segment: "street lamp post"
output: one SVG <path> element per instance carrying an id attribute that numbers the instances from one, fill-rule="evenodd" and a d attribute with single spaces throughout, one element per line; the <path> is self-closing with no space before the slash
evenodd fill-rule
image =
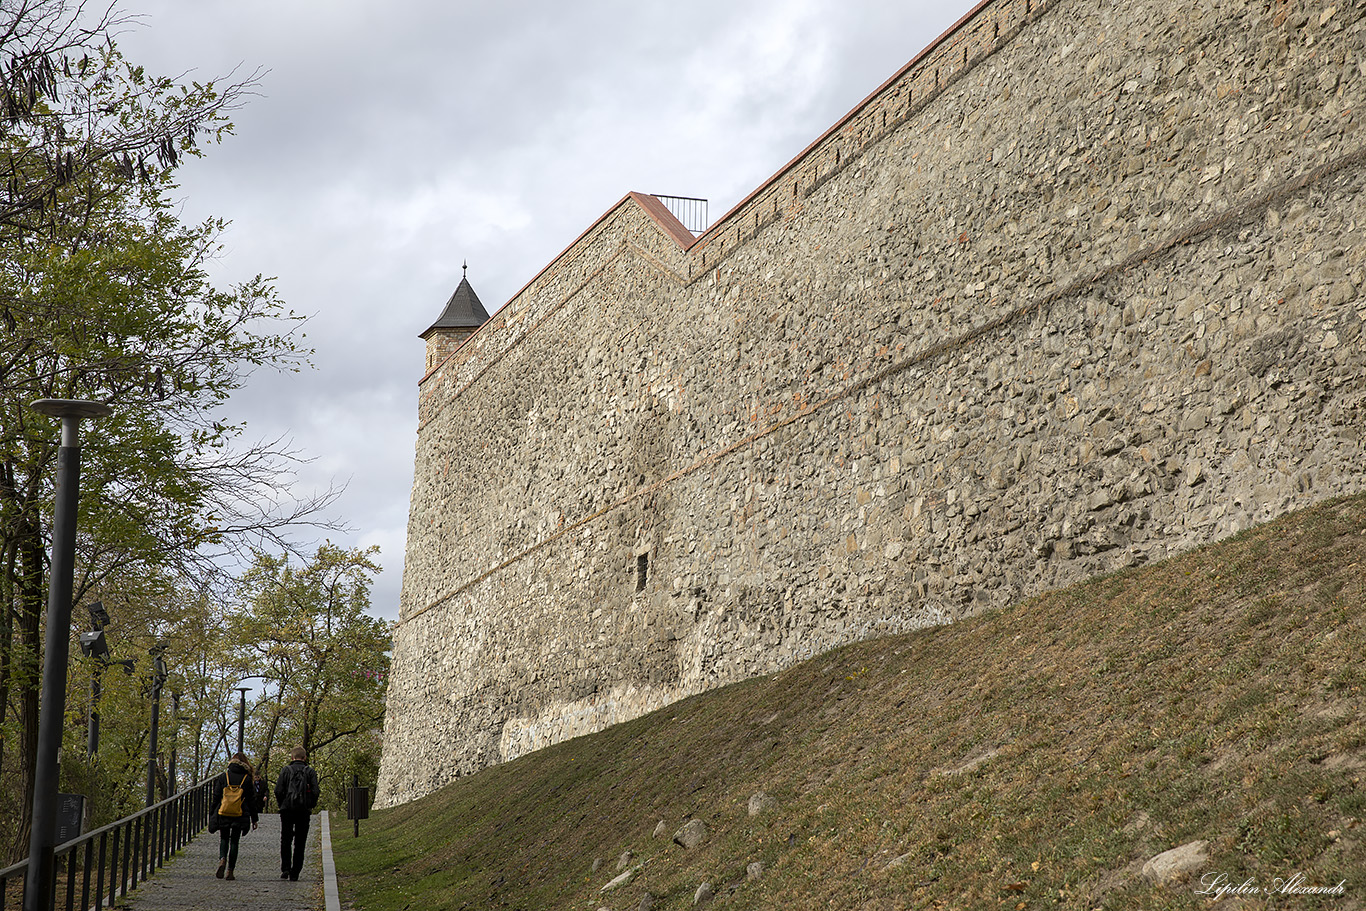
<path id="1" fill-rule="evenodd" d="M 91 705 L 88 721 L 87 744 L 87 753 L 88 759 L 93 760 L 98 750 L 100 726 L 99 702 L 102 693 L 101 680 L 102 666 L 98 665 L 92 670 Z"/>
<path id="2" fill-rule="evenodd" d="M 43 399 L 29 406 L 37 412 L 61 418 L 61 438 L 58 453 L 46 634 L 33 799 L 32 827 L 23 911 L 43 911 L 50 906 L 53 886 L 60 747 L 65 706 L 65 690 L 69 653 L 80 462 L 79 422 L 84 418 L 101 418 L 113 413 L 110 405 L 89 401 Z"/>
<path id="3" fill-rule="evenodd" d="M 163 657 L 164 646 L 158 646 L 152 650 L 154 657 L 154 674 L 152 684 L 152 710 L 150 728 L 146 793 L 146 806 L 151 807 L 155 802 L 155 790 L 157 759 L 157 748 L 160 708 L 160 694 L 168 676 L 168 669 Z"/>
<path id="4" fill-rule="evenodd" d="M 202 771 L 203 721 L 201 716 L 196 722 L 194 729 L 193 769 L 190 778 L 190 782 L 199 781 Z M 207 677 L 208 661 L 207 655 L 201 655 L 200 674 Z"/>
<path id="5" fill-rule="evenodd" d="M 180 710 L 180 704 L 181 692 L 173 691 L 172 696 L 173 718 L 172 739 L 169 760 L 167 777 L 169 794 L 178 794 L 177 775 L 176 767 L 177 763 L 178 732 L 181 721 Z"/>
<path id="6" fill-rule="evenodd" d="M 98 750 L 100 718 L 99 711 L 99 704 L 102 688 L 102 674 L 109 662 L 109 651 L 103 630 L 111 620 L 101 601 L 96 601 L 88 606 L 92 624 L 92 631 L 80 635 L 80 644 L 82 651 L 86 656 L 95 658 L 97 663 L 92 671 L 92 698 L 88 721 L 87 752 L 92 761 Z"/>
<path id="7" fill-rule="evenodd" d="M 244 732 L 246 708 L 246 695 L 250 690 L 249 686 L 236 688 L 239 693 L 239 726 L 237 744 L 237 753 L 244 753 Z"/>

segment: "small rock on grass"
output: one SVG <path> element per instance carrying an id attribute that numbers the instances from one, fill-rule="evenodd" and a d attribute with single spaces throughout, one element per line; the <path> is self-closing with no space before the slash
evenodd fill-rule
<path id="1" fill-rule="evenodd" d="M 776 804 L 775 799 L 765 792 L 760 791 L 754 794 L 749 798 L 748 807 L 748 815 L 753 817 L 773 808 Z"/>
<path id="2" fill-rule="evenodd" d="M 761 878 L 767 866 L 762 862 L 750 862 L 746 868 L 746 879 L 750 881 L 756 881 Z"/>
<path id="3" fill-rule="evenodd" d="M 635 870 L 629 870 L 619 875 L 601 887 L 600 892 L 606 892 L 625 884 L 630 881 L 634 874 Z"/>
<path id="4" fill-rule="evenodd" d="M 1186 881 L 1192 874 L 1206 866 L 1209 861 L 1207 851 L 1211 843 L 1204 840 L 1197 840 L 1159 854 L 1148 860 L 1142 868 L 1142 876 L 1152 882 L 1162 885 L 1166 885 Z"/>
<path id="5" fill-rule="evenodd" d="M 706 838 L 708 834 L 707 825 L 700 819 L 692 819 L 676 832 L 673 838 L 673 842 L 687 849 L 691 849 L 701 844 Z"/>
<path id="6" fill-rule="evenodd" d="M 667 832 L 665 820 L 660 819 L 657 824 L 653 832 L 653 837 L 658 838 L 662 836 Z"/>
<path id="7" fill-rule="evenodd" d="M 694 905 L 699 905 L 709 900 L 714 897 L 714 886 L 709 882 L 703 882 L 698 888 L 694 897 Z"/>

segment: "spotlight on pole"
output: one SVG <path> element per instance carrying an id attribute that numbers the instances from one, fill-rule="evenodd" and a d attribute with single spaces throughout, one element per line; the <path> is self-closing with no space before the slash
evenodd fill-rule
<path id="1" fill-rule="evenodd" d="M 100 600 L 98 600 L 86 606 L 91 617 L 92 625 L 95 630 L 101 630 L 110 623 L 110 616 Z"/>
<path id="2" fill-rule="evenodd" d="M 103 629 L 81 633 L 79 639 L 81 651 L 87 657 L 102 659 L 107 659 L 110 653 Z"/>
<path id="3" fill-rule="evenodd" d="M 110 653 L 103 629 L 110 623 L 110 616 L 100 600 L 86 605 L 91 618 L 92 630 L 81 634 L 79 638 L 80 647 L 84 656 L 96 658 L 100 664 L 92 670 L 91 691 L 91 707 L 88 718 L 87 745 L 87 756 L 92 760 L 98 751 L 100 722 L 99 705 L 102 690 L 101 677 L 103 670 L 108 666 Z"/>

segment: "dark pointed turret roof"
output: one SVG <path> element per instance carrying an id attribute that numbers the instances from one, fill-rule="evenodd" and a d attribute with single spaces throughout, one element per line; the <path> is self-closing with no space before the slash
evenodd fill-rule
<path id="1" fill-rule="evenodd" d="M 489 320 L 489 315 L 482 305 L 467 278 L 462 274 L 461 281 L 438 318 L 420 337 L 426 339 L 434 330 L 443 329 L 477 328 Z"/>

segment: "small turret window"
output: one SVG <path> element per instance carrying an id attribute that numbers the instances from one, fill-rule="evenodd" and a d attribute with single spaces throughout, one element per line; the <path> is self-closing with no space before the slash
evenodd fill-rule
<path id="1" fill-rule="evenodd" d="M 646 585 L 648 574 L 648 567 L 649 559 L 648 554 L 639 554 L 636 559 L 636 591 L 640 592 L 644 590 Z"/>

